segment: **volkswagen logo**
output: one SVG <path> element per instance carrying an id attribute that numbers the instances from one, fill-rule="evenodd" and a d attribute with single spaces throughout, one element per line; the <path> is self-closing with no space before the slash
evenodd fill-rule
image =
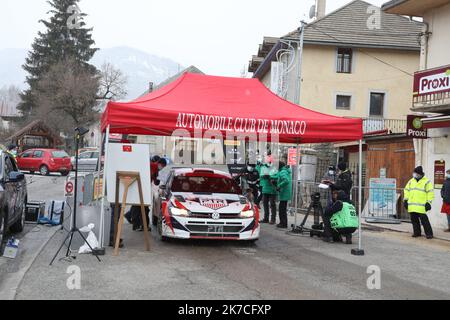
<path id="1" fill-rule="evenodd" d="M 221 219 L 220 218 L 220 214 L 218 212 L 214 212 L 212 215 L 212 219 L 217 220 Z"/>

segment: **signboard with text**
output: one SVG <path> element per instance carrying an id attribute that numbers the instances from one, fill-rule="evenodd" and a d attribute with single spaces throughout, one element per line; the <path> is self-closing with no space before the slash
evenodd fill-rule
<path id="1" fill-rule="evenodd" d="M 369 198 L 369 214 L 373 217 L 393 217 L 397 215 L 397 205 L 396 207 L 397 199 L 397 183 L 396 179 L 389 179 L 374 178 L 370 179 Z"/>
<path id="2" fill-rule="evenodd" d="M 442 189 L 444 183 L 446 179 L 446 166 L 445 168 L 446 162 L 442 160 L 440 161 L 435 161 L 434 168 L 434 188 L 437 189 Z"/>
<path id="3" fill-rule="evenodd" d="M 412 115 L 408 115 L 407 120 L 407 136 L 416 139 L 427 139 L 428 137 L 428 132 L 426 128 L 425 129 L 422 120 L 424 117 Z"/>
<path id="4" fill-rule="evenodd" d="M 414 97 L 417 97 L 446 92 L 450 92 L 450 65 L 444 67 L 416 72 L 414 76 Z"/>

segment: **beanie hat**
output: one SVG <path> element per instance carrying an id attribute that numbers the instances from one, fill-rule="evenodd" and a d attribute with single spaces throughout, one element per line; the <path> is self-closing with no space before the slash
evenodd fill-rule
<path id="1" fill-rule="evenodd" d="M 416 173 L 422 176 L 424 175 L 423 167 L 422 166 L 418 166 L 418 167 L 414 169 L 414 173 Z"/>

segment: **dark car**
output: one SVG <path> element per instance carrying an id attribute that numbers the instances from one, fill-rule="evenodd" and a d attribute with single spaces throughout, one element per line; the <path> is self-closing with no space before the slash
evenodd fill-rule
<path id="1" fill-rule="evenodd" d="M 46 176 L 53 172 L 58 172 L 65 176 L 69 174 L 72 168 L 71 160 L 69 156 L 65 151 L 53 149 L 30 149 L 21 154 L 17 158 L 17 163 L 20 170 L 26 171 L 30 171 L 30 173 L 38 172 L 42 175 Z"/>
<path id="2" fill-rule="evenodd" d="M 23 231 L 25 218 L 25 214 L 27 199 L 27 188 L 24 174 L 20 172 L 14 159 L 9 153 L 0 150 L 0 253 L 3 253 L 4 247 L 8 238 L 8 232 L 19 233 Z"/>

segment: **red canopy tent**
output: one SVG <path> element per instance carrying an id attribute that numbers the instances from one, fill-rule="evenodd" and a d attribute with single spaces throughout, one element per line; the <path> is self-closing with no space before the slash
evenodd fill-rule
<path id="1" fill-rule="evenodd" d="M 185 73 L 182 77 L 161 89 L 130 102 L 109 102 L 102 118 L 101 129 L 105 134 L 128 134 L 170 136 L 178 129 L 187 130 L 193 138 L 198 131 L 204 132 L 208 130 L 221 131 L 225 139 L 228 134 L 263 135 L 268 142 L 275 133 L 278 137 L 278 142 L 300 144 L 311 143 L 355 141 L 359 140 L 360 148 L 359 209 L 361 213 L 361 176 L 363 125 L 362 119 L 351 119 L 327 115 L 304 108 L 284 100 L 273 93 L 256 79 L 222 77 Z M 104 205 L 102 205 L 102 218 L 104 214 Z M 102 188 L 105 195 L 105 181 Z M 107 156 L 105 156 L 105 166 L 107 162 Z"/>
<path id="2" fill-rule="evenodd" d="M 350 119 L 322 114 L 296 105 L 282 99 L 274 94 L 256 79 L 222 77 L 185 73 L 182 77 L 163 88 L 133 101 L 125 103 L 115 102 L 110 102 L 103 115 L 101 124 L 103 133 L 109 127 L 110 133 L 170 136 L 177 129 L 187 129 L 193 136 L 194 130 L 220 130 L 225 137 L 227 133 L 265 134 L 270 135 L 275 133 L 279 135 L 279 142 L 290 143 L 313 143 L 361 140 L 363 135 L 362 119 Z"/>

